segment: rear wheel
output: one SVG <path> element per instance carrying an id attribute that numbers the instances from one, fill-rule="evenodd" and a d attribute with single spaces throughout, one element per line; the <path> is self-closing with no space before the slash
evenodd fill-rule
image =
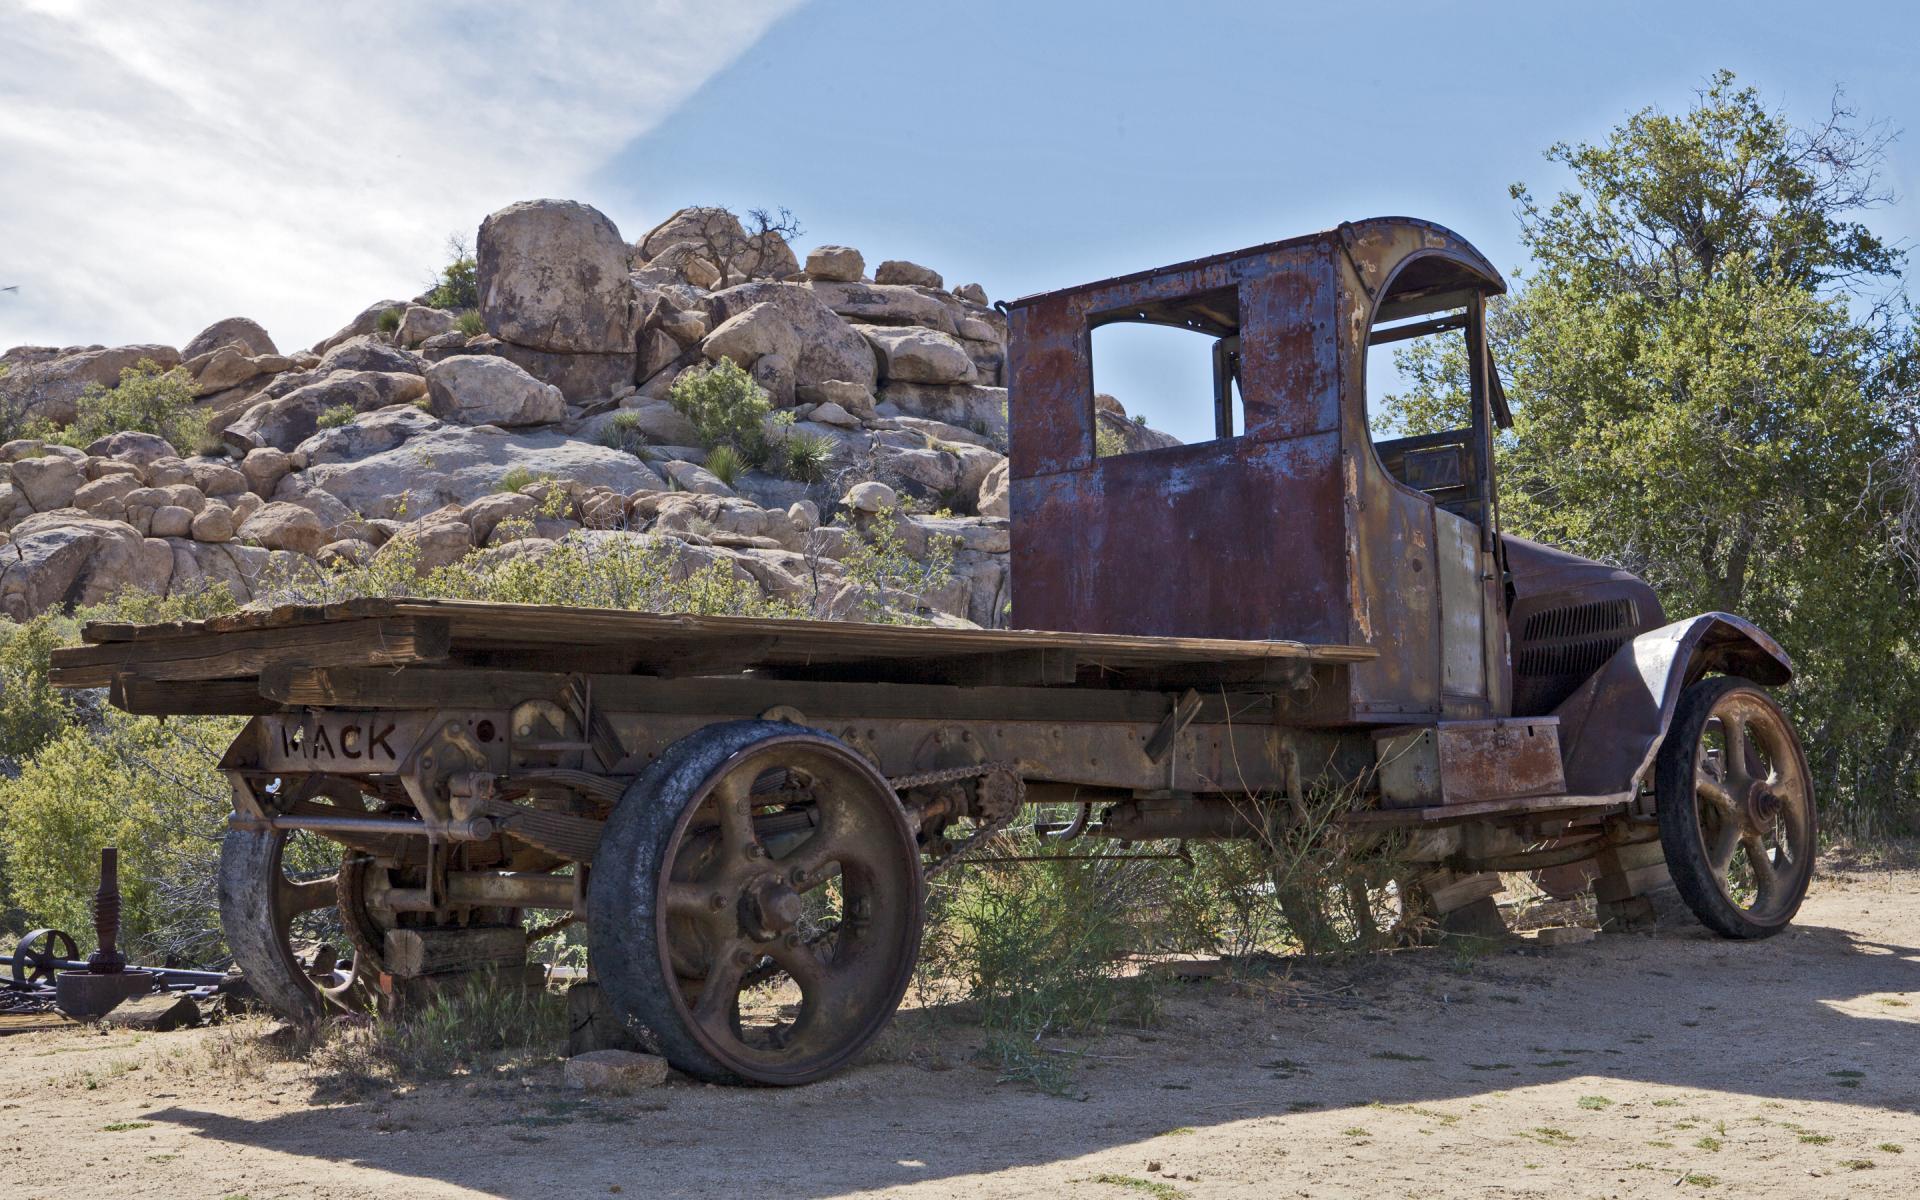
<path id="1" fill-rule="evenodd" d="M 880 1032 L 898 1005 L 917 960 L 924 907 L 918 845 L 890 785 L 867 760 L 837 739 L 782 722 L 742 721 L 709 726 L 676 742 L 631 787 L 608 821 L 590 875 L 588 935 L 594 966 L 608 997 L 681 1071 L 715 1082 L 787 1085 L 818 1080 L 847 1062 Z"/>
<path id="2" fill-rule="evenodd" d="M 1724 937 L 1746 939 L 1770 936 L 1788 925 L 1806 895 L 1815 857 L 1815 818 L 1810 776 L 1801 744 L 1789 718 L 1769 694 L 1753 683 L 1737 677 L 1714 677 L 1695 683 L 1684 691 L 1656 764 L 1657 810 L 1665 859 L 1676 889 L 1701 922 Z"/>
<path id="3" fill-rule="evenodd" d="M 218 888 L 223 929 L 236 963 L 256 995 L 278 1015 L 300 1023 L 317 1021 L 333 1009 L 350 1007 L 358 973 L 351 957 L 341 963 L 328 946 L 339 933 L 337 878 L 340 847 L 308 835 L 269 830 L 230 830 L 223 841 Z M 299 946 L 314 947 L 303 960 Z"/>

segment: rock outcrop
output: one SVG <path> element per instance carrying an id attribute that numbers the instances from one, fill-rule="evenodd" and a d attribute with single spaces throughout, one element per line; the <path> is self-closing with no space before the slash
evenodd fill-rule
<path id="1" fill-rule="evenodd" d="M 282 355 L 265 329 L 241 316 L 213 323 L 182 346 L 15 347 L 0 357 L 7 394 L 56 424 L 72 420 L 74 399 L 143 359 L 183 371 L 230 454 L 196 457 L 150 433 L 124 430 L 80 448 L 19 439 L 0 449 L 0 611 L 15 619 L 104 599 L 123 586 L 162 592 L 223 584 L 245 599 L 274 574 L 403 560 L 419 570 L 541 560 L 569 542 L 603 549 L 619 543 L 661 552 L 676 576 L 714 567 L 774 600 L 827 618 L 861 614 L 876 602 L 946 621 L 1004 622 L 1008 595 L 1005 322 L 978 284 L 947 290 L 938 271 L 903 260 L 883 260 L 868 279 L 865 255 L 844 245 L 814 246 L 802 265 L 778 234 L 751 235 L 725 210 L 683 209 L 630 245 L 606 216 L 575 202 L 540 200 L 507 206 L 481 223 L 476 249 L 481 335 L 464 333 L 462 315 L 419 299 L 375 301 L 311 350 Z M 721 467 L 670 399 L 676 379 L 726 359 L 749 371 L 771 398 L 764 464 Z M 842 566 L 863 542 L 890 538 L 912 558 L 953 568 L 918 595 Z M 1137 449 L 1164 437 L 1103 406 L 1099 426 Z"/>

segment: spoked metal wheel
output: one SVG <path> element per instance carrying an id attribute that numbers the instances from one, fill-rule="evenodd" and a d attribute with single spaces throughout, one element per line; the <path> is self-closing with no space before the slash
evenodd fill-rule
<path id="1" fill-rule="evenodd" d="M 611 1001 L 652 1039 L 675 1067 L 709 1081 L 786 1085 L 821 1079 L 855 1056 L 890 1020 L 910 979 L 919 949 L 924 906 L 918 846 L 892 789 L 867 760 L 837 739 L 785 723 L 745 721 L 712 725 L 678 741 L 633 784 L 607 824 L 590 877 L 588 933 L 595 968 Z"/>
<path id="2" fill-rule="evenodd" d="M 349 1007 L 357 975 L 351 958 L 341 962 L 329 949 L 340 945 L 337 890 L 339 847 L 308 834 L 266 830 L 230 830 L 222 846 L 219 888 L 222 923 L 236 962 L 256 995 L 280 1016 L 303 1023 L 320 1019 L 332 1008 Z M 303 957 L 301 947 L 312 946 Z"/>
<path id="3" fill-rule="evenodd" d="M 365 1008 L 367 998 L 363 984 L 380 968 L 369 956 L 377 949 L 378 920 L 366 906 L 366 887 L 373 874 L 358 854 L 344 859 L 342 846 L 311 833 L 237 829 L 228 831 L 223 842 L 218 889 L 222 926 L 236 962 L 257 996 L 281 1017 L 309 1023 L 337 1010 Z M 358 794 L 333 797 L 359 812 Z M 318 795 L 318 787 L 295 784 Z"/>
<path id="4" fill-rule="evenodd" d="M 1776 933 L 1791 921 L 1806 894 L 1815 858 L 1815 812 L 1810 776 L 1801 744 L 1789 718 L 1759 686 L 1738 677 L 1716 677 L 1693 684 L 1684 692 L 1656 765 L 1656 787 L 1661 839 L 1669 872 L 1681 896 L 1704 925 L 1729 938 L 1760 938 Z"/>

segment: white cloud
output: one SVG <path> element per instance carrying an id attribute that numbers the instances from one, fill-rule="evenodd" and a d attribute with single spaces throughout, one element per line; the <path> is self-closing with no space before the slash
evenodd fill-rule
<path id="1" fill-rule="evenodd" d="M 311 344 L 375 299 L 419 292 L 450 231 L 471 232 L 482 215 L 514 199 L 569 195 L 607 157 L 670 114 L 691 92 L 749 46 L 797 0 L 493 3 L 477 0 L 432 3 L 258 3 L 210 0 L 144 5 L 68 0 L 0 0 L 0 284 L 20 287 L 0 296 L 0 348 L 22 342 L 183 342 L 209 322 L 233 314 L 262 321 L 284 349 Z"/>

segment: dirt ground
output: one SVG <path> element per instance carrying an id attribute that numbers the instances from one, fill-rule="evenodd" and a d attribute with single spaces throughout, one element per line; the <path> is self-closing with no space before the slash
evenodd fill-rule
<path id="1" fill-rule="evenodd" d="M 302 1066 L 277 1062 L 235 1071 L 259 1026 L 149 1035 L 64 1030 L 0 1038 L 0 1158 L 9 1192 L 22 1197 L 287 1197 L 938 1196 L 1175 1200 L 1183 1196 L 1910 1196 L 1920 1193 L 1920 871 L 1866 871 L 1822 876 L 1793 930 L 1768 942 L 1734 945 L 1689 929 L 1547 949 L 1530 942 L 1479 957 L 1439 947 L 1384 956 L 1355 965 L 1168 985 L 1156 1026 L 1055 1047 L 1079 1058 L 1070 1099 L 1003 1082 L 974 1059 L 979 1030 L 940 1008 L 909 1009 L 866 1063 L 823 1085 L 784 1091 L 727 1090 L 679 1082 L 630 1098 L 581 1099 L 549 1063 L 338 1101 L 320 1096 Z"/>

